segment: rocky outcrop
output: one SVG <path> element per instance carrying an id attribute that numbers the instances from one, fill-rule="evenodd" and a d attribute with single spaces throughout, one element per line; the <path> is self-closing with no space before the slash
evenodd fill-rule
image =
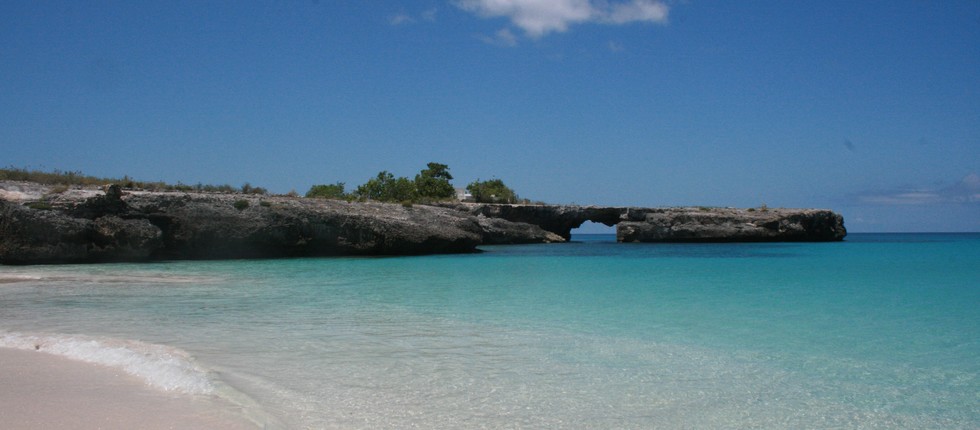
<path id="1" fill-rule="evenodd" d="M 11 264 L 55 263 L 109 261 L 136 261 L 148 259 L 162 244 L 162 231 L 145 219 L 125 219 L 112 215 L 103 216 L 94 220 L 72 217 L 56 210 L 45 208 L 29 208 L 0 200 L 0 263 Z"/>
<path id="2" fill-rule="evenodd" d="M 813 242 L 842 240 L 846 234 L 841 215 L 828 210 L 769 209 L 689 208 L 671 208 L 667 209 L 633 209 L 624 214 L 625 220 L 617 225 L 617 241 L 622 242 L 779 242 L 804 241 Z"/>
<path id="3" fill-rule="evenodd" d="M 842 216 L 831 211 L 807 209 L 744 209 L 699 207 L 695 208 L 653 208 L 535 205 L 507 205 L 461 203 L 450 206 L 462 211 L 477 215 L 536 225 L 566 239 L 570 238 L 571 230 L 589 221 L 617 226 L 617 240 L 621 242 L 740 242 L 763 241 L 840 241 L 846 234 Z"/>
<path id="4" fill-rule="evenodd" d="M 567 240 L 561 236 L 546 230 L 536 225 L 525 223 L 508 221 L 500 218 L 492 218 L 480 215 L 475 217 L 483 232 L 483 243 L 490 245 L 515 244 L 548 243 L 564 242 Z"/>
<path id="5" fill-rule="evenodd" d="M 329 200 L 190 193 L 131 193 L 125 196 L 112 191 L 81 201 L 54 195 L 41 202 L 15 202 L 0 200 L 0 262 L 8 264 L 61 263 L 177 259 L 263 258 L 336 255 L 404 255 L 473 252 L 483 242 L 484 231 L 474 217 L 443 208 L 372 203 L 351 203 Z"/>
<path id="6" fill-rule="evenodd" d="M 446 204 L 442 206 L 406 205 L 234 194 L 124 191 L 113 185 L 102 191 L 87 189 L 54 189 L 34 184 L 0 184 L 0 264 L 68 263 L 189 259 L 267 258 L 342 255 L 405 255 L 476 252 L 478 245 L 564 242 L 570 238 L 572 230 L 588 220 L 617 226 L 617 240 L 624 242 L 841 241 L 846 233 L 841 215 L 825 210 L 690 208 L 641 208 L 541 205 Z"/>
<path id="7" fill-rule="evenodd" d="M 446 205 L 471 214 L 538 226 L 567 240 L 571 238 L 571 230 L 580 226 L 587 221 L 599 222 L 609 226 L 618 225 L 626 208 L 567 205 L 541 205 L 460 203 Z"/>

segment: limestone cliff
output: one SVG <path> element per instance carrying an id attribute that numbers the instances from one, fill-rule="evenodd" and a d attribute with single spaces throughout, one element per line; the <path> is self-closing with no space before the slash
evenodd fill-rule
<path id="1" fill-rule="evenodd" d="M 506 205 L 459 203 L 450 206 L 469 213 L 516 222 L 537 225 L 566 239 L 570 238 L 572 229 L 581 226 L 586 220 L 617 227 L 617 240 L 621 242 L 739 242 L 762 241 L 840 241 L 847 235 L 842 216 L 829 210 L 793 209 L 675 208 L 650 208 L 542 205 Z"/>
<path id="2" fill-rule="evenodd" d="M 541 205 L 448 204 L 440 206 L 386 204 L 237 194 L 123 191 L 115 185 L 101 191 L 90 189 L 54 189 L 36 184 L 0 182 L 0 264 L 70 263 L 188 259 L 265 258 L 344 255 L 405 255 L 476 252 L 480 244 L 560 243 L 569 239 L 572 230 L 588 220 L 616 226 L 619 242 L 841 241 L 846 234 L 841 216 L 828 210 L 747 210 L 716 208 L 643 208 Z"/>
<path id="3" fill-rule="evenodd" d="M 622 242 L 737 242 L 806 241 L 813 242 L 842 240 L 846 234 L 841 215 L 828 210 L 798 209 L 770 209 L 758 210 L 722 208 L 671 208 L 667 209 L 633 209 L 624 214 L 625 220 L 617 224 L 617 241 Z"/>
<path id="4" fill-rule="evenodd" d="M 442 208 L 371 203 L 359 203 L 301 198 L 187 193 L 130 193 L 124 196 L 115 187 L 108 193 L 80 200 L 72 196 L 52 195 L 46 201 L 22 203 L 0 200 L 0 263 L 14 264 L 191 259 L 252 258 L 335 255 L 402 255 L 471 252 L 483 241 L 484 232 L 474 217 Z"/>

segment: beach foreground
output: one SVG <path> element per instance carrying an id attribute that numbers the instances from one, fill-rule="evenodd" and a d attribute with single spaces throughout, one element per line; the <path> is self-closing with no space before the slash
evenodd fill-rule
<path id="1" fill-rule="evenodd" d="M 150 387 L 135 377 L 113 368 L 74 361 L 42 352 L 4 348 L 0 348 L 0 410 L 0 421 L 5 429 L 13 430 L 26 429 L 238 429 L 258 428 L 254 424 L 222 408 L 214 408 L 210 401 L 172 394 Z"/>

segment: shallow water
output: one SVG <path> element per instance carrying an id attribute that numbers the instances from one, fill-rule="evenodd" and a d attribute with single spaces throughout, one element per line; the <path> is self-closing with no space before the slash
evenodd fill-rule
<path id="1" fill-rule="evenodd" d="M 980 428 L 980 263 L 980 235 L 851 235 L 842 243 L 792 244 L 616 244 L 613 236 L 581 236 L 569 244 L 485 247 L 483 254 L 400 258 L 347 258 L 29 267 L 0 267 L 0 345 L 31 347 L 23 338 L 38 335 L 51 345 L 94 340 L 110 348 L 127 344 L 146 358 L 169 354 L 182 364 L 168 389 L 194 394 L 203 377 L 215 394 L 235 398 L 272 427 L 321 428 Z"/>

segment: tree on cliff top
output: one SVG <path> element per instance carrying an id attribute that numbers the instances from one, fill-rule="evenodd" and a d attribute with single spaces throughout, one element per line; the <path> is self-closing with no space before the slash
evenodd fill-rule
<path id="1" fill-rule="evenodd" d="M 334 184 L 327 184 L 313 185 L 305 195 L 305 197 L 310 198 L 338 199 L 344 199 L 348 196 L 345 192 L 345 182 L 338 182 Z"/>
<path id="2" fill-rule="evenodd" d="M 423 169 L 420 173 L 415 176 L 415 186 L 419 197 L 423 198 L 442 199 L 447 199 L 455 196 L 455 190 L 449 181 L 453 179 L 446 164 L 431 162 L 427 164 L 427 169 Z"/>
<path id="3" fill-rule="evenodd" d="M 407 178 L 403 177 L 395 178 L 390 172 L 382 171 L 376 177 L 371 179 L 366 183 L 357 187 L 355 191 L 355 195 L 360 198 L 386 202 L 414 202 L 417 198 L 417 194 L 415 184 Z"/>
<path id="4" fill-rule="evenodd" d="M 476 201 L 480 203 L 516 203 L 518 198 L 515 192 L 504 184 L 502 180 L 498 179 L 494 179 L 485 181 L 481 181 L 478 179 L 466 187 Z"/>

